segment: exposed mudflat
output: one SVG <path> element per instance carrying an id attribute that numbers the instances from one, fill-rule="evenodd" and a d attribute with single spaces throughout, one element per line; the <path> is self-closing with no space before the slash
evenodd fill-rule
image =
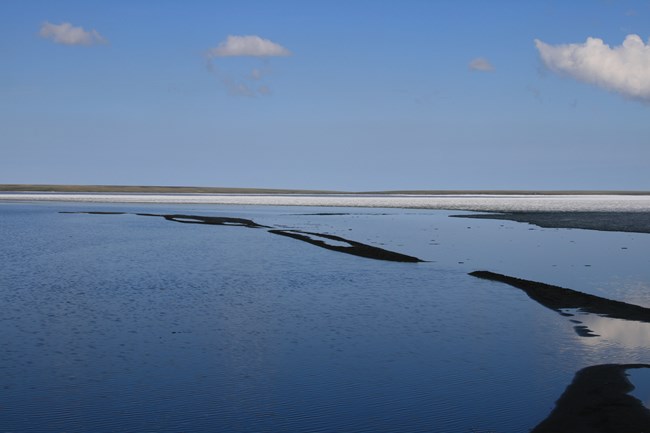
<path id="1" fill-rule="evenodd" d="M 506 220 L 527 223 L 546 228 L 564 228 L 585 229 L 603 231 L 611 231 L 645 233 L 650 233 L 650 213 L 646 212 L 507 212 L 505 213 L 496 213 L 461 215 L 453 215 L 453 217 L 465 218 Z"/>

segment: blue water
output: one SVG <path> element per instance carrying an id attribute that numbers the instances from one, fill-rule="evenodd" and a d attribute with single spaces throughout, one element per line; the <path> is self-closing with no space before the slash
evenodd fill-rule
<path id="1" fill-rule="evenodd" d="M 650 325 L 594 317 L 590 326 L 601 338 L 579 338 L 566 318 L 535 303 L 522 292 L 507 285 L 475 279 L 466 272 L 485 269 L 650 306 L 650 235 L 536 228 L 513 222 L 448 218 L 455 211 L 235 206 L 2 203 L 0 207 L 0 431 L 87 432 L 480 432 L 525 433 L 546 417 L 578 369 L 594 364 L 650 362 Z M 378 261 L 339 253 L 257 229 L 173 223 L 160 218 L 125 215 L 61 214 L 57 212 L 101 210 L 245 217 L 265 225 L 333 234 L 428 260 L 417 264 Z M 639 381 L 635 396 L 649 402 L 650 387 Z M 321 212 L 341 212 L 349 215 L 312 215 Z"/>

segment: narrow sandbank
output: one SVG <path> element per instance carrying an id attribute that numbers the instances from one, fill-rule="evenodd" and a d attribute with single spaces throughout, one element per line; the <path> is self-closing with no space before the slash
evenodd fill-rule
<path id="1" fill-rule="evenodd" d="M 144 216 L 161 217 L 168 221 L 189 224 L 223 225 L 232 226 L 242 226 L 252 228 L 268 228 L 270 227 L 258 224 L 253 221 L 248 219 L 228 217 L 199 216 L 195 215 L 175 214 L 162 214 L 140 213 L 135 214 L 139 216 Z"/>
<path id="2" fill-rule="evenodd" d="M 269 230 L 270 233 L 288 237 L 306 242 L 319 247 L 352 255 L 380 260 L 400 262 L 409 262 L 413 263 L 420 262 L 424 262 L 421 259 L 414 257 L 372 246 L 333 235 L 295 230 Z M 313 238 L 314 236 L 346 244 L 346 246 L 329 244 L 325 241 Z"/>
<path id="3" fill-rule="evenodd" d="M 626 371 L 630 369 L 649 368 L 648 364 L 608 364 L 592 366 L 582 369 L 575 376 L 572 382 L 557 401 L 555 407 L 548 417 L 533 429 L 531 433 L 646 433 L 650 431 L 650 412 L 641 401 L 628 394 L 634 387 L 627 378 Z"/>
<path id="4" fill-rule="evenodd" d="M 574 309 L 607 317 L 639 322 L 650 323 L 650 309 L 636 305 L 600 297 L 566 288 L 504 275 L 488 271 L 475 271 L 468 274 L 478 278 L 505 283 L 522 290 L 532 299 L 544 306 L 555 311 L 564 316 L 572 316 L 561 310 L 568 309 Z"/>
<path id="5" fill-rule="evenodd" d="M 101 211 L 88 211 L 84 212 L 68 211 L 61 211 L 58 213 L 65 214 L 80 214 L 101 215 L 122 215 L 126 214 L 125 212 L 121 212 Z"/>
<path id="6" fill-rule="evenodd" d="M 575 314 L 564 310 L 575 310 L 584 314 L 591 313 L 606 317 L 631 321 L 650 323 L 650 309 L 636 305 L 600 297 L 565 288 L 528 280 L 521 279 L 487 271 L 475 271 L 468 274 L 478 278 L 505 283 L 522 290 L 533 300 L 563 316 L 571 317 Z M 573 329 L 579 337 L 600 337 L 595 333 L 579 320 L 572 319 Z"/>
<path id="7" fill-rule="evenodd" d="M 376 247 L 334 235 L 296 230 L 286 229 L 273 229 L 272 227 L 259 224 L 249 219 L 230 217 L 223 217 L 177 214 L 134 213 L 138 216 L 155 217 L 163 218 L 168 221 L 187 224 L 199 224 L 223 226 L 235 226 L 251 228 L 265 228 L 270 233 L 287 237 L 305 242 L 326 249 L 356 256 L 378 260 L 415 263 L 424 261 L 418 258 Z M 69 212 L 62 211 L 58 213 L 71 214 L 112 215 L 124 215 L 124 212 L 103 212 L 99 211 Z"/>

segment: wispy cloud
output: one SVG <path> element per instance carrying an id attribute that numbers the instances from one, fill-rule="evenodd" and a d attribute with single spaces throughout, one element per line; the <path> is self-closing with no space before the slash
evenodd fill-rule
<path id="1" fill-rule="evenodd" d="M 290 56 L 291 52 L 287 49 L 279 44 L 255 35 L 237 36 L 233 35 L 229 35 L 226 40 L 219 43 L 219 45 L 209 50 L 208 57 L 240 57 L 244 56 L 253 57 L 283 57 Z"/>
<path id="2" fill-rule="evenodd" d="M 230 95 L 237 96 L 255 97 L 260 96 L 266 96 L 272 93 L 268 85 L 263 83 L 263 79 L 270 74 L 270 70 L 263 70 L 255 68 L 248 74 L 233 74 L 209 61 L 206 64 L 208 71 L 214 75 L 225 88 Z"/>
<path id="3" fill-rule="evenodd" d="M 230 95 L 254 97 L 259 96 L 266 96 L 272 93 L 270 88 L 266 82 L 271 74 L 269 57 L 286 57 L 292 54 L 288 49 L 274 42 L 254 35 L 242 36 L 230 36 L 215 47 L 208 50 L 205 54 L 208 70 L 215 75 L 227 90 Z M 226 58 L 236 58 L 239 57 L 253 57 L 256 64 L 248 73 L 241 72 L 241 64 L 252 62 L 248 60 L 226 60 Z"/>
<path id="4" fill-rule="evenodd" d="M 260 80 L 264 77 L 265 73 L 265 72 L 258 68 L 254 68 L 251 72 L 249 76 L 249 79 L 254 80 Z"/>
<path id="5" fill-rule="evenodd" d="M 536 39 L 535 44 L 545 66 L 554 72 L 570 76 L 577 80 L 592 84 L 619 93 L 630 98 L 650 102 L 650 43 L 646 44 L 638 35 L 630 34 L 625 39 L 621 46 L 612 47 L 604 43 L 602 39 L 589 37 L 585 43 L 551 45 Z"/>
<path id="6" fill-rule="evenodd" d="M 474 71 L 485 72 L 490 72 L 495 70 L 494 66 L 490 62 L 488 59 L 481 57 L 473 59 L 468 66 L 470 70 Z"/>
<path id="7" fill-rule="evenodd" d="M 98 44 L 104 44 L 109 41 L 101 35 L 95 30 L 86 31 L 81 27 L 75 27 L 68 23 L 54 24 L 46 22 L 41 25 L 39 33 L 41 37 L 52 40 L 55 43 L 67 45 L 83 45 L 88 46 Z"/>

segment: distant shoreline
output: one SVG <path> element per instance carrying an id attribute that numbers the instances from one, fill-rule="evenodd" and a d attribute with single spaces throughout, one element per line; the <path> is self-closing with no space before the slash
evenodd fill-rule
<path id="1" fill-rule="evenodd" d="M 118 185 L 63 185 L 41 184 L 0 184 L 0 192 L 69 193 L 139 193 L 162 194 L 275 194 L 298 195 L 302 194 L 317 195 L 335 194 L 340 195 L 391 195 L 395 194 L 404 195 L 631 195 L 635 196 L 650 195 L 650 191 L 610 190 L 477 190 L 392 190 L 370 191 L 348 191 L 258 188 L 210 187 L 178 186 L 140 186 Z"/>
<path id="2" fill-rule="evenodd" d="M 556 225 L 559 217 L 548 213 L 586 213 L 637 213 L 641 220 L 647 219 L 650 214 L 650 195 L 598 194 L 527 194 L 520 192 L 516 194 L 459 192 L 442 194 L 366 193 L 310 193 L 295 191 L 270 193 L 267 189 L 262 192 L 237 193 L 231 192 L 209 193 L 173 192 L 151 192 L 146 193 L 130 191 L 114 192 L 48 192 L 26 191 L 0 192 L 0 203 L 21 202 L 61 202 L 121 204 L 216 205 L 300 206 L 309 207 L 430 209 L 498 213 L 501 219 L 539 220 L 538 216 L 526 216 L 521 213 L 542 213 L 546 215 L 544 224 Z M 587 218 L 594 221 L 603 219 L 601 215 Z M 638 230 L 636 222 L 632 230 Z M 583 214 L 579 220 L 585 219 Z"/>
<path id="3" fill-rule="evenodd" d="M 239 190 L 224 188 L 212 189 L 219 192 L 197 192 L 191 189 L 171 189 L 148 187 L 146 193 L 120 186 L 121 191 L 91 191 L 91 186 L 85 191 L 0 191 L 0 203 L 57 202 L 134 205 L 139 204 L 173 205 L 288 206 L 356 208 L 387 208 L 481 212 L 481 214 L 455 215 L 460 217 L 508 220 L 527 223 L 548 228 L 569 228 L 644 233 L 650 233 L 650 194 L 634 193 L 636 194 L 583 192 L 571 194 L 565 191 L 544 194 L 540 192 L 452 191 L 409 194 L 404 192 L 372 193 L 310 192 L 299 190 Z"/>

